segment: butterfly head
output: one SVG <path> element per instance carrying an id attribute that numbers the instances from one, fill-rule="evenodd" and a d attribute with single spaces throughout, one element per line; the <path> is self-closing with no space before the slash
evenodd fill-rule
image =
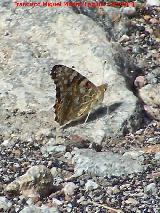
<path id="1" fill-rule="evenodd" d="M 103 93 L 108 89 L 108 84 L 106 83 L 104 84 L 103 84 L 99 86 L 99 90 Z"/>
<path id="2" fill-rule="evenodd" d="M 101 104 L 103 100 L 105 91 L 107 90 L 108 86 L 108 84 L 103 84 L 99 86 L 98 87 L 98 91 L 96 99 L 95 97 L 96 103 L 96 105 Z"/>

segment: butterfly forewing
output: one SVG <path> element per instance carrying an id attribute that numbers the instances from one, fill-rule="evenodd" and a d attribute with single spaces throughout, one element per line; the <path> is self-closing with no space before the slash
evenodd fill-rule
<path id="1" fill-rule="evenodd" d="M 87 114 L 95 104 L 96 103 L 98 98 L 102 95 L 103 97 L 104 92 L 100 91 L 96 86 L 85 77 L 73 69 L 65 66 L 63 65 L 55 65 L 52 70 L 51 72 L 51 76 L 54 81 L 56 85 L 56 102 L 54 106 L 55 110 L 56 117 L 55 120 L 61 125 L 63 125 L 71 121 L 79 118 Z M 99 98 L 103 99 L 102 97 Z"/>

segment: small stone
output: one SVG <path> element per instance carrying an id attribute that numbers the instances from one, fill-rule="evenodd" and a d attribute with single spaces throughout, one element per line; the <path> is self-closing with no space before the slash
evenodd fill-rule
<path id="1" fill-rule="evenodd" d="M 43 155 L 47 153 L 57 153 L 62 152 L 63 154 L 66 150 L 66 146 L 64 145 L 59 145 L 47 144 L 41 148 L 41 151 Z"/>
<path id="2" fill-rule="evenodd" d="M 142 88 L 146 83 L 145 77 L 143 76 L 140 76 L 136 77 L 136 78 L 134 82 L 134 85 L 139 88 Z"/>
<path id="3" fill-rule="evenodd" d="M 91 180 L 88 180 L 86 184 L 85 185 L 86 192 L 87 191 L 93 190 L 98 188 L 98 184 L 95 182 Z"/>
<path id="4" fill-rule="evenodd" d="M 28 198 L 26 202 L 29 206 L 33 205 L 33 201 L 30 197 L 29 200 Z"/>
<path id="5" fill-rule="evenodd" d="M 143 50 L 140 46 L 136 45 L 134 45 L 132 49 L 132 53 L 137 54 L 141 54 L 139 53 L 143 52 Z"/>
<path id="6" fill-rule="evenodd" d="M 156 195 L 157 194 L 157 190 L 156 185 L 155 183 L 151 183 L 145 187 L 144 191 L 149 194 Z"/>
<path id="7" fill-rule="evenodd" d="M 130 204 L 137 205 L 138 203 L 138 201 L 137 200 L 132 198 L 128 198 L 125 202 L 126 204 Z"/>
<path id="8" fill-rule="evenodd" d="M 129 40 L 130 39 L 129 36 L 125 35 L 123 35 L 119 40 L 119 42 L 124 42 Z"/>
<path id="9" fill-rule="evenodd" d="M 68 200 L 74 195 L 75 191 L 75 190 L 77 187 L 73 182 L 69 182 L 67 183 L 66 183 L 63 189 L 65 195 L 65 199 Z"/>
<path id="10" fill-rule="evenodd" d="M 25 207 L 22 211 L 21 209 L 20 213 L 59 213 L 59 210 L 58 212 L 57 208 L 52 207 L 54 208 L 48 208 L 48 207 L 43 205 L 42 207 L 38 207 L 31 205 L 33 206 L 27 207 Z"/>
<path id="11" fill-rule="evenodd" d="M 64 156 L 64 157 L 69 160 L 73 157 L 72 156 L 70 152 L 66 152 Z"/>
<path id="12" fill-rule="evenodd" d="M 144 15 L 143 19 L 144 17 L 144 20 L 148 21 L 151 17 L 150 15 Z"/>
<path id="13" fill-rule="evenodd" d="M 58 206 L 63 204 L 63 201 L 61 201 L 55 198 L 52 198 L 52 201 L 53 205 Z"/>
<path id="14" fill-rule="evenodd" d="M 77 200 L 77 203 L 81 203 L 82 204 L 84 200 L 85 202 L 85 197 L 83 196 L 81 197 L 79 197 L 81 198 Z"/>
<path id="15" fill-rule="evenodd" d="M 8 210 L 12 205 L 10 201 L 3 196 L 1 196 L 0 199 L 0 212 L 8 212 Z"/>
<path id="16" fill-rule="evenodd" d="M 155 24 L 159 23 L 158 19 L 154 18 L 151 18 L 149 22 L 153 24 Z"/>
<path id="17" fill-rule="evenodd" d="M 155 159 L 158 160 L 160 160 L 160 152 L 157 152 L 155 155 Z"/>
<path id="18" fill-rule="evenodd" d="M 56 177 L 58 173 L 57 168 L 56 167 L 52 167 L 50 170 L 51 173 L 53 177 Z"/>
<path id="19" fill-rule="evenodd" d="M 52 161 L 48 161 L 48 168 L 50 168 L 51 167 L 53 162 Z"/>
<path id="20" fill-rule="evenodd" d="M 1 145 L 9 148 L 10 146 L 10 149 L 13 145 L 14 147 L 15 141 L 11 140 L 13 141 L 9 140 L 4 140 L 1 144 Z"/>

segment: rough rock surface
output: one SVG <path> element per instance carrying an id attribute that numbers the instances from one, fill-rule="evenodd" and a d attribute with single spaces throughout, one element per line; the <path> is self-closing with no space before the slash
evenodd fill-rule
<path id="1" fill-rule="evenodd" d="M 120 64 L 114 59 L 114 55 L 118 56 L 123 56 L 123 60 L 126 61 L 126 55 L 121 48 L 118 50 L 117 44 L 112 45 L 106 38 L 105 33 L 95 22 L 83 15 L 76 15 L 70 8 L 64 13 L 60 12 L 58 7 L 53 10 L 45 8 L 34 9 L 16 8 L 13 10 L 8 10 L 2 7 L 3 14 L 6 11 L 1 22 L 1 41 L 0 45 L 1 51 L 1 61 L 2 63 L 0 75 L 1 95 L 1 103 L 0 117 L 2 121 L 1 128 L 2 135 L 8 134 L 8 130 L 21 138 L 22 137 L 34 134 L 39 130 L 45 128 L 52 128 L 56 127 L 54 120 L 53 106 L 55 99 L 55 86 L 49 75 L 51 68 L 56 64 L 64 64 L 70 67 L 74 66 L 76 70 L 88 78 L 97 85 L 106 82 L 109 84 L 109 88 L 105 95 L 103 107 L 95 114 L 90 116 L 89 122 L 86 124 L 81 123 L 64 131 L 64 134 L 78 134 L 86 138 L 96 142 L 96 131 L 99 130 L 103 132 L 102 136 L 97 139 L 99 144 L 105 136 L 118 135 L 123 133 L 123 131 L 131 131 L 137 128 L 141 122 L 141 118 L 140 114 L 141 109 L 136 97 L 126 86 L 125 79 L 120 73 L 124 69 L 124 65 Z M 125 71 L 130 66 L 126 62 Z M 109 106 L 109 114 L 107 114 L 107 106 Z M 17 111 L 18 109 L 18 114 L 11 116 Z M 8 32 L 7 36 L 4 32 Z M 45 21 L 44 25 L 41 24 Z"/>
<path id="2" fill-rule="evenodd" d="M 158 83 L 154 85 L 152 84 L 148 84 L 139 90 L 139 94 L 141 98 L 144 102 L 146 104 L 145 109 L 147 113 L 153 117 L 158 120 L 160 120 L 160 83 Z"/>
<path id="3" fill-rule="evenodd" d="M 19 212 L 22 213 L 32 213 L 30 212 L 35 213 L 59 213 L 59 211 L 55 208 L 41 207 L 37 207 L 33 206 L 31 207 L 26 207 L 21 211 Z"/>
<path id="4" fill-rule="evenodd" d="M 144 159 L 139 159 L 139 155 L 135 160 L 131 155 L 127 155 L 127 154 L 122 156 L 114 153 L 108 152 L 100 152 L 98 153 L 92 150 L 84 149 L 75 151 L 75 155 L 73 158 L 73 162 L 75 165 L 75 175 L 80 175 L 84 173 L 82 172 L 85 172 L 94 176 L 103 176 L 101 177 L 110 176 L 120 176 L 123 174 L 127 175 L 132 173 L 137 172 L 143 171 L 143 164 L 142 166 L 143 160 L 142 162 L 140 161 Z"/>
<path id="5" fill-rule="evenodd" d="M 12 195 L 21 194 L 26 197 L 29 198 L 31 198 L 39 200 L 41 198 L 39 197 L 44 197 L 48 195 L 53 189 L 53 184 L 52 175 L 49 169 L 47 168 L 43 165 L 37 165 L 39 166 L 34 166 L 27 170 L 26 174 L 25 174 L 19 177 L 15 180 L 9 184 L 7 186 L 5 190 L 7 194 Z"/>
<path id="6" fill-rule="evenodd" d="M 2 196 L 0 198 L 0 212 L 5 212 L 9 211 L 9 210 L 12 205 L 12 204 L 6 197 Z"/>

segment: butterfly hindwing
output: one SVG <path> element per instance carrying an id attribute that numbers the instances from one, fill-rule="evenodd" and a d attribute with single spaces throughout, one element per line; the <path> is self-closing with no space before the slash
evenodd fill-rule
<path id="1" fill-rule="evenodd" d="M 91 82 L 85 77 L 72 68 L 67 67 L 63 65 L 55 65 L 52 70 L 51 72 L 51 76 L 54 81 L 56 85 L 56 102 L 54 106 L 56 116 L 55 120 L 61 125 L 63 125 L 71 121 L 79 118 L 87 114 L 95 104 L 97 100 L 96 100 L 102 92 Z"/>

